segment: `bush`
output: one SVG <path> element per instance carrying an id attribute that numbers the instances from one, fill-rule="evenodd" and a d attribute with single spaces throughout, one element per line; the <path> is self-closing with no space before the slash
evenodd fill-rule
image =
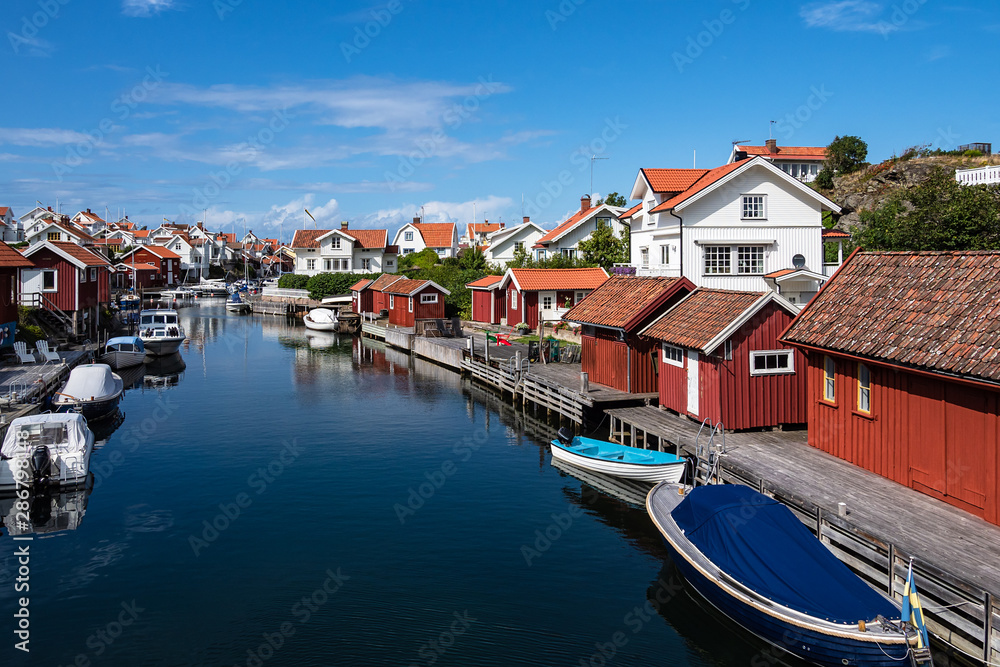
<path id="1" fill-rule="evenodd" d="M 833 174 L 829 168 L 824 167 L 818 174 L 814 182 L 819 189 L 830 190 L 834 188 Z"/>
<path id="2" fill-rule="evenodd" d="M 321 273 L 308 279 L 304 289 L 310 290 L 310 298 L 317 300 L 329 296 L 349 294 L 351 286 L 364 279 L 374 280 L 382 274 L 325 273 Z"/>
<path id="3" fill-rule="evenodd" d="M 285 274 L 278 280 L 278 287 L 284 289 L 306 289 L 306 286 L 310 278 L 309 276 L 294 274 Z"/>
<path id="4" fill-rule="evenodd" d="M 965 157 L 980 157 L 984 154 L 979 150 L 974 149 L 970 149 L 963 152 L 962 155 Z"/>
<path id="5" fill-rule="evenodd" d="M 868 146 L 862 139 L 856 136 L 846 135 L 837 137 L 826 147 L 826 168 L 832 169 L 836 174 L 847 174 L 855 171 L 865 164 Z"/>
<path id="6" fill-rule="evenodd" d="M 426 248 L 419 252 L 402 255 L 398 261 L 399 270 L 402 271 L 405 269 L 413 267 L 428 268 L 432 267 L 439 262 L 439 258 L 436 252 L 430 248 Z"/>

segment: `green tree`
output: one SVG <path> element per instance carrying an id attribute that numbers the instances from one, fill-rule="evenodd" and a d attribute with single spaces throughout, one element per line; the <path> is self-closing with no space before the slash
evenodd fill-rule
<path id="1" fill-rule="evenodd" d="M 610 206 L 621 207 L 625 207 L 629 206 L 625 197 L 616 192 L 612 192 L 602 199 L 598 199 L 596 205 L 606 204 Z"/>
<path id="2" fill-rule="evenodd" d="M 465 270 L 470 270 L 485 271 L 487 267 L 487 263 L 485 255 L 481 248 L 477 245 L 473 245 L 463 251 L 460 257 L 460 267 Z"/>
<path id="3" fill-rule="evenodd" d="M 826 168 L 832 169 L 837 174 L 846 174 L 851 173 L 861 167 L 866 162 L 868 146 L 861 138 L 852 135 L 837 136 L 826 148 Z"/>
<path id="4" fill-rule="evenodd" d="M 620 237 L 616 236 L 610 225 L 599 225 L 589 238 L 579 243 L 578 248 L 584 254 L 586 261 L 610 270 L 614 264 L 627 262 L 628 242 L 629 230 L 624 228 Z"/>
<path id="5" fill-rule="evenodd" d="M 833 173 L 829 168 L 825 167 L 818 173 L 814 183 L 819 189 L 830 190 L 834 188 Z"/>
<path id="6" fill-rule="evenodd" d="M 530 256 L 524 246 L 522 245 L 516 247 L 513 255 L 513 259 L 507 262 L 507 266 L 510 268 L 527 268 L 530 264 L 531 260 Z"/>
<path id="7" fill-rule="evenodd" d="M 398 261 L 399 267 L 401 271 L 406 269 L 415 267 L 424 268 L 429 268 L 438 263 L 440 259 L 435 251 L 430 248 L 426 248 L 420 252 L 407 254 L 400 257 Z"/>

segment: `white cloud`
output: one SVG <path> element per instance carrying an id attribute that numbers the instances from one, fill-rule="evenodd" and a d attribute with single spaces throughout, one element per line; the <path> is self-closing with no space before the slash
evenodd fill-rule
<path id="1" fill-rule="evenodd" d="M 866 0 L 838 0 L 831 2 L 816 2 L 802 7 L 799 14 L 805 21 L 807 27 L 827 28 L 836 31 L 891 32 L 897 28 L 888 22 L 875 20 L 882 14 L 882 5 Z"/>
<path id="2" fill-rule="evenodd" d="M 134 17 L 150 17 L 164 11 L 173 9 L 177 6 L 175 0 L 123 0 L 122 7 L 122 11 L 124 15 Z"/>
<path id="3" fill-rule="evenodd" d="M 388 228 L 391 236 L 400 226 L 422 215 L 424 222 L 453 222 L 461 224 L 472 222 L 474 209 L 477 220 L 481 222 L 484 218 L 496 221 L 503 215 L 506 220 L 513 219 L 511 213 L 515 208 L 515 203 L 511 198 L 491 195 L 485 198 L 479 198 L 463 202 L 454 202 L 432 201 L 421 204 L 405 204 L 399 208 L 385 209 L 360 217 L 356 226 L 362 228 Z"/>
<path id="4" fill-rule="evenodd" d="M 951 48 L 947 45 L 937 45 L 930 49 L 926 57 L 927 62 L 933 62 L 947 57 L 951 55 Z"/>
<path id="5" fill-rule="evenodd" d="M 0 128 L 0 144 L 7 144 L 23 146 L 62 146 L 84 142 L 91 142 L 90 138 L 84 133 L 56 128 Z"/>
<path id="6" fill-rule="evenodd" d="M 23 52 L 30 56 L 37 57 L 50 57 L 55 50 L 55 45 L 48 41 L 35 36 L 30 38 L 23 35 L 9 32 L 8 37 L 11 47 L 16 55 L 21 55 Z"/>

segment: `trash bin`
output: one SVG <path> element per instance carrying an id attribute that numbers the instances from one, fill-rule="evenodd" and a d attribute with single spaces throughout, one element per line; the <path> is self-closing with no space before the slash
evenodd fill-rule
<path id="1" fill-rule="evenodd" d="M 538 341 L 528 341 L 528 358 L 529 362 L 539 362 L 539 346 Z"/>

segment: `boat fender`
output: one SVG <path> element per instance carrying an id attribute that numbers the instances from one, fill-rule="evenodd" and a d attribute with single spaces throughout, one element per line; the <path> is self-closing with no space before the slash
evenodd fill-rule
<path id="1" fill-rule="evenodd" d="M 858 623 L 858 627 L 859 631 L 863 633 L 866 632 L 866 622 L 863 620 L 859 620 Z"/>
<path id="2" fill-rule="evenodd" d="M 573 440 L 573 435 L 571 431 L 566 427 L 561 427 L 557 433 L 559 440 L 565 445 L 569 445 Z"/>
<path id="3" fill-rule="evenodd" d="M 39 486 L 47 484 L 51 473 L 51 455 L 48 447 L 44 445 L 39 445 L 34 449 L 31 459 L 31 468 L 34 486 Z"/>

